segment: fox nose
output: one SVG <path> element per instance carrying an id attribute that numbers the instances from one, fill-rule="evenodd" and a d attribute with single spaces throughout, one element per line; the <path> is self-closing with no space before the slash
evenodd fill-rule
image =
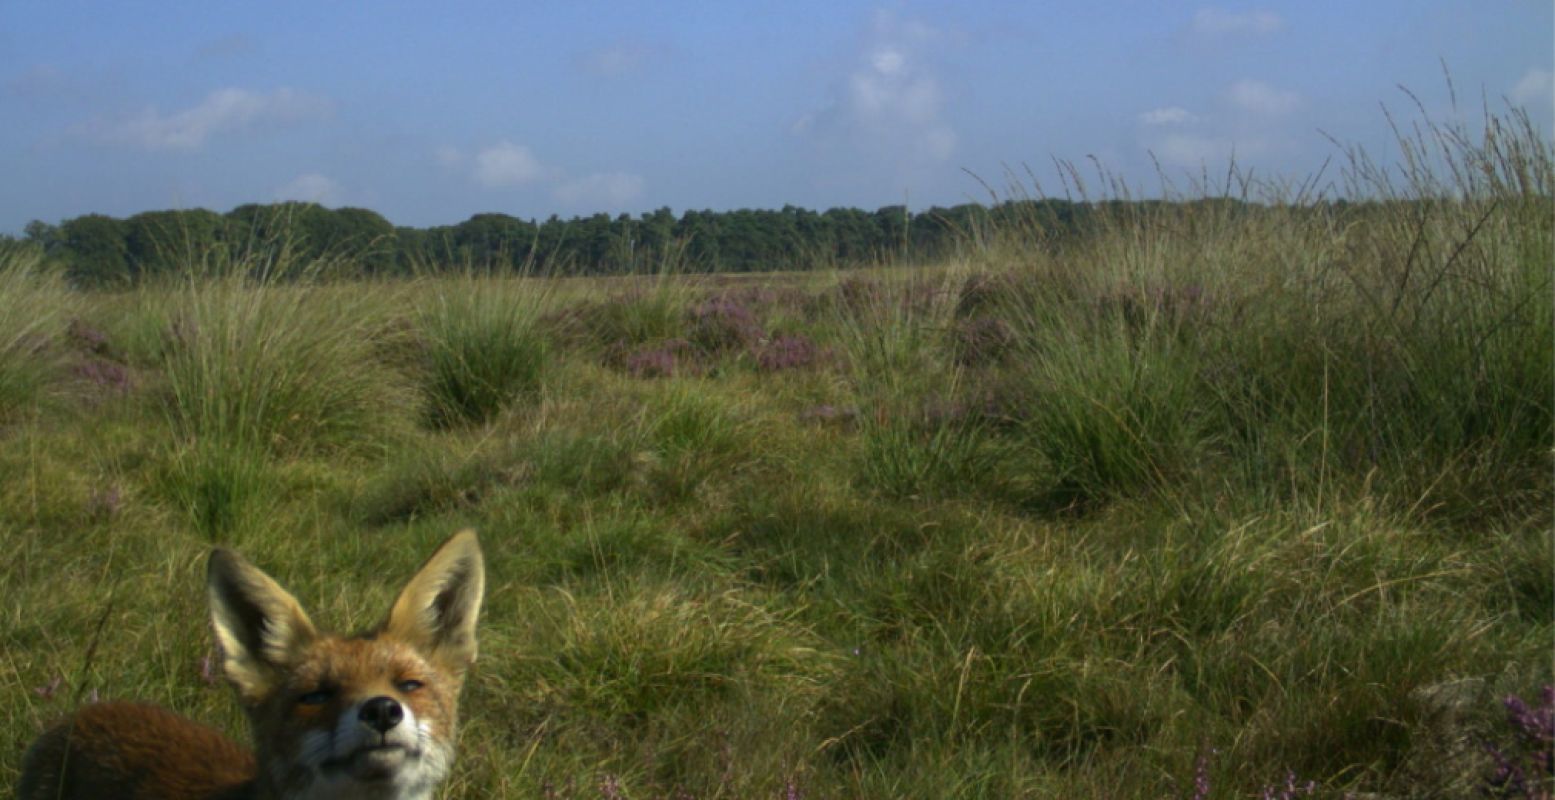
<path id="1" fill-rule="evenodd" d="M 359 712 L 359 720 L 369 727 L 381 733 L 387 733 L 404 719 L 404 711 L 401 705 L 392 698 L 385 696 L 379 696 L 366 701 L 362 706 Z"/>

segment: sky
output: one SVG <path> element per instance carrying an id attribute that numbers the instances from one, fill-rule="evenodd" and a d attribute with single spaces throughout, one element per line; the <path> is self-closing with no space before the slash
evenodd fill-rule
<path id="1" fill-rule="evenodd" d="M 1548 0 L 1367 0 L 1208 4 L 1154 0 L 1067 2 L 614 2 L 600 0 L 414 3 L 0 0 L 0 233 L 18 234 L 29 220 L 199 207 L 223 211 L 244 203 L 298 200 L 374 209 L 399 225 L 455 224 L 476 213 L 499 212 L 525 218 L 701 209 L 908 205 L 915 210 L 1031 191 L 1061 194 L 1056 163 L 1075 163 L 1087 177 L 1102 171 L 1143 195 L 1223 172 L 1232 157 L 1243 172 L 1301 182 L 1353 144 L 1383 162 L 1397 155 L 1384 111 L 1408 123 L 1424 112 L 1437 121 L 1481 119 L 1483 108 L 1523 107 L 1547 137 L 1552 129 L 1555 5 Z"/>

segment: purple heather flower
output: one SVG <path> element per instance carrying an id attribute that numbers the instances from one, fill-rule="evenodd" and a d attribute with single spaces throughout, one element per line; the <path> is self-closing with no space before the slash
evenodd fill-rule
<path id="1" fill-rule="evenodd" d="M 105 333 L 78 318 L 72 320 L 67 327 L 66 338 L 71 344 L 79 349 L 101 355 L 108 355 L 111 349 L 110 341 Z"/>
<path id="2" fill-rule="evenodd" d="M 219 680 L 216 674 L 215 667 L 215 660 L 213 654 L 208 652 L 201 658 L 199 673 L 202 682 L 208 686 L 214 686 L 218 684 Z"/>
<path id="3" fill-rule="evenodd" d="M 634 377 L 641 378 L 667 377 L 677 374 L 695 370 L 696 364 L 690 343 L 682 339 L 673 339 L 652 347 L 640 349 L 630 353 L 624 359 L 623 366 L 626 372 Z"/>
<path id="4" fill-rule="evenodd" d="M 1200 755 L 1196 761 L 1194 776 L 1194 789 L 1193 800 L 1207 800 L 1211 790 L 1211 785 L 1208 772 L 1210 756 L 1218 752 L 1215 748 Z"/>
<path id="5" fill-rule="evenodd" d="M 1503 701 L 1508 726 L 1512 729 L 1514 741 L 1504 749 L 1494 743 L 1484 743 L 1484 750 L 1493 762 L 1490 774 L 1484 778 L 1485 788 L 1490 796 L 1550 799 L 1550 781 L 1555 778 L 1555 685 L 1546 685 L 1540 692 L 1540 706 L 1532 707 L 1517 695 L 1509 695 Z"/>
<path id="6" fill-rule="evenodd" d="M 46 684 L 34 687 L 32 690 L 34 694 L 43 699 L 52 699 L 61 687 L 63 683 L 63 679 L 61 675 L 56 675 Z"/>
<path id="7" fill-rule="evenodd" d="M 121 364 L 98 358 L 92 358 L 72 366 L 73 374 L 88 384 L 106 391 L 122 393 L 130 390 L 134 383 L 127 368 Z"/>
<path id="8" fill-rule="evenodd" d="M 763 338 L 765 333 L 750 308 L 729 296 L 725 295 L 710 299 L 692 308 L 688 313 L 689 337 L 695 344 L 710 352 L 719 352 L 738 347 L 747 346 Z"/>
<path id="9" fill-rule="evenodd" d="M 96 489 L 89 495 L 86 506 L 88 516 L 93 519 L 108 519 L 117 515 L 122 505 L 122 496 L 118 485 L 109 485 L 109 486 Z"/>
<path id="10" fill-rule="evenodd" d="M 601 781 L 599 785 L 599 790 L 603 799 L 607 800 L 625 800 L 625 796 L 618 778 L 613 775 L 606 775 Z"/>
<path id="11" fill-rule="evenodd" d="M 802 335 L 780 334 L 764 344 L 756 351 L 756 363 L 759 370 L 765 372 L 772 372 L 809 367 L 817 361 L 820 355 L 819 349 L 811 339 Z"/>
<path id="12" fill-rule="evenodd" d="M 1506 709 L 1508 722 L 1520 739 L 1531 745 L 1549 745 L 1555 742 L 1555 685 L 1544 687 L 1541 693 L 1543 702 L 1541 706 L 1536 708 L 1531 707 L 1517 695 L 1508 695 L 1502 703 Z"/>
<path id="13" fill-rule="evenodd" d="M 1298 785 L 1296 775 L 1288 770 L 1284 786 L 1270 786 L 1265 788 L 1261 796 L 1265 800 L 1293 800 L 1299 797 L 1315 794 L 1317 787 L 1315 781 L 1309 781 L 1305 784 Z"/>

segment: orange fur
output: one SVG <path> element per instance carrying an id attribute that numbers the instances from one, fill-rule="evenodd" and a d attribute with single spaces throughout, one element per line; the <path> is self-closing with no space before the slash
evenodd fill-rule
<path id="1" fill-rule="evenodd" d="M 476 653 L 474 632 L 484 586 L 483 560 L 473 533 L 461 532 L 440 547 L 402 591 L 381 627 L 350 638 L 318 632 L 295 599 L 266 575 L 230 551 L 218 550 L 211 555 L 207 581 L 213 626 L 222 654 L 222 669 L 250 720 L 257 756 L 215 730 L 154 706 L 127 702 L 88 705 L 43 733 L 26 754 L 17 794 L 19 800 L 354 800 L 420 800 L 431 796 L 449 771 L 457 725 L 457 696 Z"/>

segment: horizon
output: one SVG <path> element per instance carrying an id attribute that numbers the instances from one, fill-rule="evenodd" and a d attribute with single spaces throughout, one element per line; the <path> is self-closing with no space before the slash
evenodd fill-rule
<path id="1" fill-rule="evenodd" d="M 0 233 L 19 234 L 31 219 L 52 223 L 94 212 L 124 218 L 144 210 L 233 207 L 290 200 L 372 209 L 399 227 L 451 226 L 482 212 L 535 220 L 670 210 L 927 207 L 984 201 L 1013 181 L 1031 190 L 1025 164 L 1049 191 L 1060 184 L 1052 161 L 1074 162 L 1088 180 L 1099 169 L 1150 197 L 1163 193 L 1155 163 L 1178 188 L 1236 165 L 1254 175 L 1303 180 L 1354 145 L 1384 164 L 1398 155 L 1389 118 L 1406 126 L 1417 117 L 1474 128 L 1484 109 L 1522 108 L 1546 140 L 1551 136 L 1555 14 L 1550 3 L 1514 0 L 1487 14 L 1483 5 L 1389 1 L 1370 4 L 1153 5 L 1092 9 L 1060 17 L 999 3 L 764 4 L 714 8 L 544 5 L 520 11 L 499 3 L 466 3 L 432 13 L 403 3 L 366 11 L 301 4 L 220 10 L 181 1 L 140 9 L 29 1 L 12 5 L 13 27 L 0 33 L 0 108 L 11 123 L 0 132 L 10 191 L 0 198 Z"/>

